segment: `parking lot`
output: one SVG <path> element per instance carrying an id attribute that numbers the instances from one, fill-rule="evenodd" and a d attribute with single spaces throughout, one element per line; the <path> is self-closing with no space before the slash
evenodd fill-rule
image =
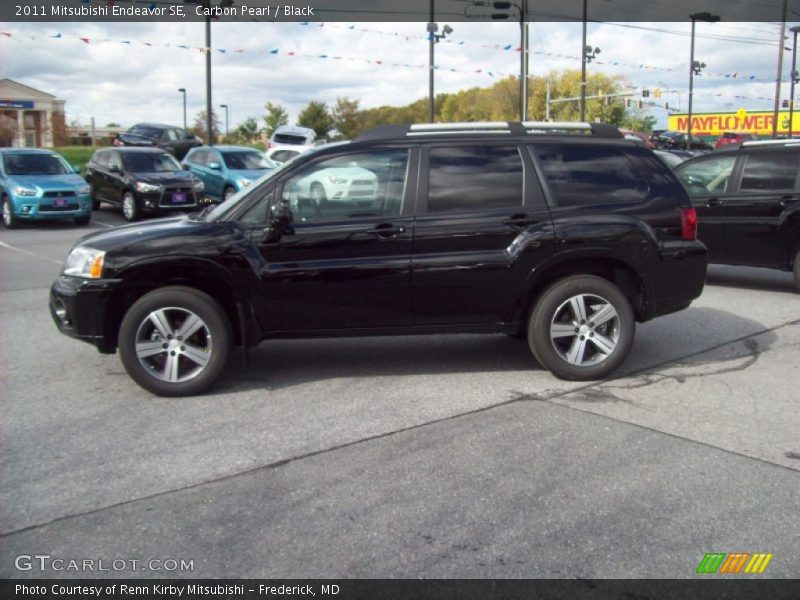
<path id="1" fill-rule="evenodd" d="M 48 289 L 71 245 L 86 232 L 124 223 L 118 211 L 105 206 L 87 228 L 61 222 L 0 232 L 0 308 L 2 488 L 0 495 L 0 571 L 3 577 L 88 576 L 93 573 L 17 570 L 15 556 L 38 554 L 77 559 L 193 560 L 193 569 L 168 575 L 205 578 L 224 577 L 448 577 L 691 577 L 706 552 L 768 552 L 774 555 L 764 577 L 800 577 L 800 409 L 800 297 L 788 272 L 711 266 L 704 294 L 687 310 L 638 326 L 634 350 L 615 380 L 588 384 L 560 381 L 537 366 L 525 342 L 498 335 L 272 341 L 251 351 L 248 369 L 237 352 L 213 392 L 197 398 L 155 398 L 131 382 L 118 360 L 58 333 L 47 311 Z M 101 576 L 163 577 L 166 573 L 127 567 Z"/>

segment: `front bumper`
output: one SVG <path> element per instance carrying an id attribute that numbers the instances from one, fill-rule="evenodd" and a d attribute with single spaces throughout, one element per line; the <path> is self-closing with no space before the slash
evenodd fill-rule
<path id="1" fill-rule="evenodd" d="M 139 205 L 144 212 L 151 214 L 168 214 L 176 212 L 180 212 L 193 211 L 206 206 L 209 202 L 203 192 L 187 188 L 179 192 L 187 195 L 187 201 L 183 203 L 177 204 L 169 203 L 173 192 L 168 189 L 164 189 L 152 192 L 145 192 L 133 191 Z"/>
<path id="2" fill-rule="evenodd" d="M 93 280 L 61 275 L 53 283 L 50 291 L 49 306 L 50 314 L 60 332 L 69 336 L 95 345 L 101 353 L 112 353 L 116 350 L 113 336 L 108 336 L 104 326 L 107 312 L 107 303 L 114 289 L 122 281 L 117 279 L 105 279 Z"/>
<path id="3" fill-rule="evenodd" d="M 30 220 L 60 219 L 84 216 L 91 213 L 91 200 L 89 195 L 82 195 L 66 198 L 65 206 L 56 206 L 56 199 L 37 197 L 16 197 L 14 203 L 14 215 L 21 219 Z"/>

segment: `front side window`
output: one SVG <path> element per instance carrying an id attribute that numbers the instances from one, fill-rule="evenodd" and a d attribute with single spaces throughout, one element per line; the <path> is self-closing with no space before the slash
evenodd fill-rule
<path id="1" fill-rule="evenodd" d="M 200 166 L 206 165 L 207 161 L 207 151 L 203 150 L 198 150 L 200 151 L 193 152 L 188 156 L 186 157 L 185 161 L 192 164 Z"/>
<path id="2" fill-rule="evenodd" d="M 157 139 L 161 134 L 163 130 L 156 128 L 144 125 L 134 125 L 127 133 L 139 136 L 150 139 Z"/>
<path id="3" fill-rule="evenodd" d="M 725 193 L 729 188 L 729 182 L 736 160 L 736 156 L 713 156 L 686 164 L 680 165 L 676 170 L 677 175 L 691 196 L 694 197 Z"/>
<path id="4" fill-rule="evenodd" d="M 364 153 L 343 155 L 323 160 L 302 170 L 284 183 L 282 198 L 288 201 L 296 222 L 307 222 L 375 216 L 385 217 L 399 215 L 402 209 L 408 161 L 408 149 L 392 149 Z"/>
<path id="5" fill-rule="evenodd" d="M 746 158 L 740 186 L 740 191 L 744 193 L 755 192 L 790 191 L 794 190 L 798 171 L 798 154 L 782 152 L 783 153 L 766 153 L 750 154 Z"/>
<path id="6" fill-rule="evenodd" d="M 647 182 L 642 178 L 629 158 L 619 148 L 590 145 L 552 145 L 542 144 L 533 148 L 544 174 L 554 200 L 558 206 L 574 206 L 640 202 L 647 196 L 649 189 Z"/>
<path id="7" fill-rule="evenodd" d="M 518 207 L 522 206 L 523 190 L 523 175 L 521 158 L 516 147 L 512 146 L 502 147 L 488 146 L 482 147 L 455 146 L 430 148 L 429 168 L 428 213 Z"/>

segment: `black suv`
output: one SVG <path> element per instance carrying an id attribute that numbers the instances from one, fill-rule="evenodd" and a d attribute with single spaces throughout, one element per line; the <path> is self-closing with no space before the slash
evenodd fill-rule
<path id="1" fill-rule="evenodd" d="M 189 395 L 207 388 L 219 375 L 233 345 L 252 346 L 268 338 L 474 332 L 499 332 L 526 338 L 538 362 L 560 377 L 579 380 L 603 378 L 623 362 L 633 343 L 635 323 L 686 308 L 703 290 L 707 249 L 695 239 L 696 217 L 687 193 L 670 169 L 648 150 L 622 138 L 617 129 L 604 124 L 502 123 L 384 126 L 361 135 L 355 142 L 322 146 L 277 169 L 226 202 L 197 214 L 92 234 L 80 240 L 68 256 L 63 273 L 52 286 L 49 308 L 61 332 L 94 344 L 103 354 L 119 350 L 124 367 L 137 383 L 158 395 Z"/>
<path id="2" fill-rule="evenodd" d="M 699 221 L 699 237 L 708 249 L 710 262 L 765 267 L 793 271 L 795 283 L 800 290 L 800 141 L 749 141 L 737 146 L 725 147 L 712 154 L 690 159 L 675 168 L 677 174 L 686 187 L 697 210 Z"/>
<path id="3" fill-rule="evenodd" d="M 204 193 L 204 184 L 197 176 L 182 167 L 173 156 L 162 150 L 141 148 L 110 148 L 97 150 L 84 168 L 84 177 L 90 185 L 93 208 L 97 211 L 102 201 L 121 207 L 126 220 L 131 222 L 139 220 L 144 213 L 157 214 L 190 210 L 209 202 Z"/>
<path id="4" fill-rule="evenodd" d="M 169 152 L 180 161 L 190 149 L 204 145 L 202 141 L 192 134 L 183 129 L 169 125 L 154 123 L 141 123 L 133 126 L 127 132 L 118 135 L 112 144 L 119 146 L 158 147 Z"/>

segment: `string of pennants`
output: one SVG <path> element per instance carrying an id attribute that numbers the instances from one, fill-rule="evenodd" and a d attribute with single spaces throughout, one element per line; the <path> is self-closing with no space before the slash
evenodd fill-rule
<path id="1" fill-rule="evenodd" d="M 254 50 L 200 47 L 183 44 L 140 42 L 131 40 L 65 35 L 59 32 L 49 35 L 34 35 L 20 34 L 9 31 L 0 31 L 0 40 L 17 37 L 35 40 L 41 39 L 56 40 L 77 40 L 87 45 L 93 45 L 110 43 L 151 47 L 171 47 L 186 50 L 196 50 L 202 53 L 217 52 L 221 54 L 252 54 L 270 56 L 295 57 L 335 61 L 362 62 L 378 66 L 382 66 L 429 70 L 429 64 L 420 64 L 400 63 L 383 60 L 321 53 L 312 54 L 296 51 L 283 51 L 278 48 L 266 50 Z M 434 70 L 445 72 L 482 74 L 494 78 L 520 77 L 518 73 L 510 73 L 484 69 L 465 70 L 435 65 Z M 744 100 L 758 100 L 771 101 L 775 98 L 755 96 L 737 95 L 694 91 L 695 95 L 726 97 Z M 541 51 L 537 53 L 558 58 L 579 59 L 579 57 Z M 596 64 L 625 65 L 626 63 L 609 61 L 602 63 L 595 59 Z M 635 86 L 625 86 L 631 89 L 639 89 Z M 300 23 L 306 27 L 311 24 Z M 322 26 L 327 24 L 323 23 L 314 26 Z"/>
<path id="2" fill-rule="evenodd" d="M 429 36 L 419 35 L 410 35 L 397 32 L 391 32 L 352 25 L 321 23 L 302 22 L 298 24 L 307 27 L 323 27 L 374 34 L 401 39 L 407 42 L 423 40 L 427 41 Z M 522 47 L 515 44 L 488 44 L 461 40 L 441 39 L 438 43 L 475 46 L 480 48 L 507 52 L 522 52 Z M 642 63 L 633 63 L 622 61 L 612 61 L 595 58 L 593 62 L 599 65 L 606 65 L 619 66 L 674 73 L 681 73 L 686 69 L 655 66 Z M 742 74 L 738 72 L 722 73 L 706 72 L 700 73 L 700 77 L 713 77 L 754 81 L 772 82 L 772 80 L 761 78 L 753 74 Z M 529 49 L 528 54 L 568 60 L 581 61 L 581 56 L 572 54 L 566 54 L 541 50 Z"/>

